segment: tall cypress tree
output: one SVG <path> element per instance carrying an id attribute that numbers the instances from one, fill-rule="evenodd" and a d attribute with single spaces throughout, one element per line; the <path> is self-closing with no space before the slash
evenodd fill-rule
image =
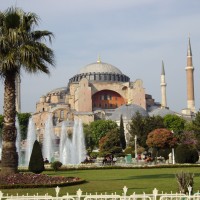
<path id="1" fill-rule="evenodd" d="M 34 173 L 38 174 L 44 171 L 45 167 L 44 169 L 44 162 L 42 154 L 41 147 L 38 141 L 36 139 L 33 146 L 31 157 L 30 156 L 29 168 L 28 166 L 29 171 L 33 172 Z"/>
<path id="2" fill-rule="evenodd" d="M 126 148 L 126 143 L 124 129 L 124 127 L 123 118 L 121 114 L 120 119 L 120 132 L 119 130 L 120 134 L 120 143 L 123 150 Z"/>

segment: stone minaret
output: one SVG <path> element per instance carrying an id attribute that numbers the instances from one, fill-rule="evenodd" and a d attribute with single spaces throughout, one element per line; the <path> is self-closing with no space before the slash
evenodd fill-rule
<path id="1" fill-rule="evenodd" d="M 161 87 L 161 106 L 162 108 L 166 108 L 167 107 L 166 92 L 166 84 L 167 86 L 165 79 L 165 72 L 164 67 L 164 63 L 162 60 L 162 64 L 161 79 L 161 85 L 160 83 Z"/>
<path id="2" fill-rule="evenodd" d="M 186 70 L 187 92 L 187 109 L 193 111 L 191 112 L 195 112 L 195 108 L 194 91 L 194 74 L 193 76 L 194 69 L 192 61 L 192 53 L 190 41 L 190 37 L 189 36 L 189 41 L 187 53 L 187 67 L 185 68 Z"/>
<path id="3" fill-rule="evenodd" d="M 15 85 L 16 89 L 16 111 L 19 113 L 21 113 L 21 91 L 20 87 L 21 81 L 20 76 L 18 73 L 16 76 L 15 83 L 16 87 Z"/>

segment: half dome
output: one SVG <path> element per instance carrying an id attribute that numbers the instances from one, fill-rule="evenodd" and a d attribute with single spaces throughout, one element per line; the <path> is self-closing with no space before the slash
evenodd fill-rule
<path id="1" fill-rule="evenodd" d="M 130 120 L 135 116 L 137 112 L 144 117 L 148 116 L 148 114 L 146 110 L 140 106 L 135 104 L 125 104 L 116 109 L 115 110 L 111 117 L 109 118 L 112 120 L 116 121 L 120 120 L 121 114 L 123 118 L 125 120 Z"/>
<path id="2" fill-rule="evenodd" d="M 68 88 L 66 87 L 60 87 L 62 88 L 57 88 L 47 93 L 47 95 L 56 94 L 60 94 L 61 93 L 66 94 L 68 90 Z"/>
<path id="3" fill-rule="evenodd" d="M 166 108 L 158 108 L 154 110 L 150 112 L 149 111 L 149 116 L 159 116 L 163 117 L 169 114 L 173 114 L 172 115 L 176 113 Z"/>

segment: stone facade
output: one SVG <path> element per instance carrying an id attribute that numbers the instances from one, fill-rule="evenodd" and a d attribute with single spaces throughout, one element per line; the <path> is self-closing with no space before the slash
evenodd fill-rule
<path id="1" fill-rule="evenodd" d="M 44 126 L 49 114 L 51 114 L 56 135 L 59 137 L 61 129 L 61 121 L 73 121 L 76 119 L 81 119 L 83 123 L 89 123 L 97 119 L 106 119 L 111 116 L 115 109 L 125 104 L 134 104 L 140 106 L 146 110 L 153 106 L 158 106 L 151 97 L 151 95 L 146 95 L 142 80 L 139 79 L 132 82 L 129 77 L 125 75 L 117 68 L 109 64 L 98 61 L 97 63 L 93 63 L 81 69 L 79 73 L 70 79 L 67 87 L 60 88 L 53 90 L 40 98 L 36 105 L 36 111 L 33 115 L 33 119 L 37 130 L 38 138 L 42 140 L 44 132 Z"/>

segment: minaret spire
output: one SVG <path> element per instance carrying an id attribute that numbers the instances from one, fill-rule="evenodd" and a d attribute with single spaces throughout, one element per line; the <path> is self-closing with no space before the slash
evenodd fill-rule
<path id="1" fill-rule="evenodd" d="M 187 58 L 187 67 L 185 68 L 186 70 L 187 86 L 187 109 L 191 110 L 189 111 L 195 112 L 195 107 L 194 90 L 194 74 L 193 76 L 194 69 L 192 59 L 192 51 L 191 49 L 190 36 L 188 41 Z"/>
<path id="2" fill-rule="evenodd" d="M 161 87 L 161 106 L 162 108 L 166 108 L 167 106 L 166 90 L 166 86 L 167 86 L 165 79 L 165 74 L 164 63 L 162 60 L 162 64 L 161 77 L 161 85 L 160 83 Z"/>
<path id="3" fill-rule="evenodd" d="M 190 39 L 190 35 L 189 38 L 188 45 L 187 56 L 192 56 L 192 53 Z"/>
<path id="4" fill-rule="evenodd" d="M 162 59 L 162 68 L 161 75 L 165 75 L 164 63 Z"/>

